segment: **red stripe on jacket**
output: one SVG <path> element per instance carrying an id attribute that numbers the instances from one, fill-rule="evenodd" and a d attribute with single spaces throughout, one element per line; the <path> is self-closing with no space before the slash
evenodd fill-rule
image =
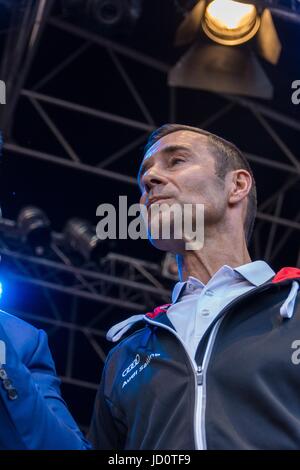
<path id="1" fill-rule="evenodd" d="M 277 283 L 287 279 L 298 278 L 300 278 L 300 270 L 299 268 L 289 267 L 285 267 L 281 269 L 280 269 L 273 279 L 272 282 L 273 283 Z"/>

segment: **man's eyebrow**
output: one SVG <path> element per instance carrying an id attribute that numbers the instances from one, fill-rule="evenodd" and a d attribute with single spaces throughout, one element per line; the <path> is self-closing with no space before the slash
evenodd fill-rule
<path id="1" fill-rule="evenodd" d="M 160 152 L 161 153 L 167 155 L 169 155 L 179 151 L 191 154 L 191 151 L 189 147 L 182 145 L 176 145 L 172 144 L 174 145 L 169 145 L 163 148 Z M 149 166 L 149 160 L 151 159 L 152 155 L 150 157 L 144 161 L 141 166 L 138 175 L 138 183 L 140 183 L 140 180 L 143 174 Z"/>

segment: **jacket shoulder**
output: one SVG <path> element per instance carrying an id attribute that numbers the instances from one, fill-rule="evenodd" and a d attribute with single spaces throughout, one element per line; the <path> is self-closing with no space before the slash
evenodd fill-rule
<path id="1" fill-rule="evenodd" d="M 22 360 L 27 363 L 33 355 L 38 347 L 47 344 L 47 336 L 45 332 L 36 328 L 22 319 L 10 313 L 0 310 L 0 325 L 3 330 L 8 340 L 12 345 Z"/>
<path id="2" fill-rule="evenodd" d="M 112 357 L 121 353 L 125 350 L 136 349 L 136 347 L 146 340 L 150 332 L 150 330 L 147 324 L 143 324 L 139 323 L 134 325 L 122 340 L 119 341 L 115 346 L 111 348 L 108 355 L 107 360 L 111 359 Z"/>
<path id="3" fill-rule="evenodd" d="M 0 322 L 7 332 L 7 330 L 18 331 L 22 331 L 22 334 L 35 336 L 38 335 L 38 329 L 32 325 L 20 318 L 13 314 L 0 310 Z"/>

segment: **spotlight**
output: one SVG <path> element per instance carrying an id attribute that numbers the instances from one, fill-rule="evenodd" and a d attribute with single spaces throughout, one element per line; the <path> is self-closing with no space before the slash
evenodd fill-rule
<path id="1" fill-rule="evenodd" d="M 101 32 L 109 34 L 124 32 L 126 33 L 131 32 L 132 29 L 141 15 L 142 9 L 142 0 L 63 0 L 64 11 L 68 14 L 80 20 L 85 19 L 92 25 Z"/>
<path id="2" fill-rule="evenodd" d="M 119 24 L 124 14 L 125 2 L 121 2 L 117 0 L 101 0 L 95 1 L 93 0 L 89 2 L 89 10 L 90 16 L 94 18 L 99 24 L 106 26 L 110 26 L 114 25 Z"/>
<path id="3" fill-rule="evenodd" d="M 51 238 L 51 228 L 50 221 L 42 210 L 36 207 L 32 206 L 27 206 L 21 210 L 18 216 L 17 221 L 17 225 L 19 229 L 24 242 L 28 243 L 32 247 L 35 249 L 38 254 L 42 254 L 45 248 L 50 244 Z"/>
<path id="4" fill-rule="evenodd" d="M 175 255 L 172 253 L 167 253 L 164 258 L 163 262 L 162 263 L 162 275 L 166 278 L 178 281 L 178 269 Z"/>
<path id="5" fill-rule="evenodd" d="M 117 32 L 129 32 L 135 25 L 141 14 L 141 0 L 90 0 L 87 5 L 87 9 L 88 15 L 101 30 L 112 33 Z"/>
<path id="6" fill-rule="evenodd" d="M 273 87 L 264 70 L 257 59 L 257 53 L 269 63 L 276 65 L 279 59 L 282 47 L 273 20 L 271 10 L 265 7 L 266 2 L 262 0 L 241 0 L 200 0 L 190 9 L 185 11 L 183 20 L 176 31 L 175 46 L 182 46 L 194 42 L 188 50 L 179 60 L 170 71 L 168 81 L 170 86 L 198 89 L 221 93 L 237 94 L 269 99 L 273 97 Z"/>
<path id="7" fill-rule="evenodd" d="M 106 244 L 97 237 L 95 228 L 88 222 L 77 218 L 73 218 L 68 221 L 66 225 L 64 230 L 65 238 L 67 242 L 72 248 L 74 250 L 80 253 L 86 261 L 92 261 L 97 262 L 100 258 L 105 256 L 108 252 L 108 248 Z"/>
<path id="8" fill-rule="evenodd" d="M 207 7 L 202 22 L 202 27 L 207 36 L 215 42 L 225 45 L 238 45 L 249 41 L 256 33 L 260 25 L 260 19 L 255 6 L 252 4 L 246 4 L 231 0 L 213 0 Z"/>

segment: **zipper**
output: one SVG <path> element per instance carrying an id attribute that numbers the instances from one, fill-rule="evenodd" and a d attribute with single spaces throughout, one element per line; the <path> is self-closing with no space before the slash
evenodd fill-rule
<path id="1" fill-rule="evenodd" d="M 191 366 L 193 373 L 194 377 L 195 391 L 195 395 L 194 418 L 194 431 L 195 449 L 199 448 L 199 422 L 197 426 L 197 413 L 199 405 L 198 394 L 198 380 L 201 382 L 203 379 L 202 370 L 202 366 L 197 366 L 196 362 L 190 356 L 182 340 L 175 330 L 168 326 L 154 321 L 146 317 L 146 321 L 151 324 L 157 326 L 161 327 L 166 330 L 170 332 L 178 339 L 181 344 Z"/>
<path id="2" fill-rule="evenodd" d="M 196 377 L 197 375 L 197 384 L 198 386 L 203 384 L 203 373 L 202 368 L 201 366 L 197 366 Z"/>
<path id="3" fill-rule="evenodd" d="M 200 430 L 199 415 L 200 417 L 200 423 L 201 421 L 201 409 L 202 401 L 203 379 L 203 371 L 202 366 L 198 366 L 197 368 L 196 375 L 197 384 L 195 392 L 196 393 L 195 397 L 194 427 L 195 445 L 196 450 L 202 450 L 204 446 L 203 445 L 203 440 L 201 439 Z"/>
<path id="4" fill-rule="evenodd" d="M 209 336 L 202 362 L 202 366 L 198 366 L 199 368 L 200 375 L 199 379 L 202 385 L 201 408 L 200 419 L 200 423 L 197 424 L 201 426 L 202 445 L 202 449 L 207 449 L 207 445 L 205 423 L 206 399 L 206 379 L 208 366 L 219 328 L 227 313 L 233 305 L 237 304 L 242 299 L 249 297 L 254 293 L 259 293 L 275 285 L 268 282 L 268 283 L 246 292 L 246 293 L 233 300 L 221 310 L 214 320 L 212 324 L 207 331 L 208 331 Z M 200 343 L 201 343 L 206 334 L 204 335 Z M 197 357 L 197 350 L 195 355 Z"/>
<path id="5" fill-rule="evenodd" d="M 206 380 L 207 370 L 218 330 L 227 312 L 233 305 L 238 304 L 240 300 L 250 296 L 255 293 L 259 293 L 274 285 L 269 282 L 253 289 L 233 300 L 227 305 L 223 309 L 214 320 L 212 329 L 209 332 L 209 337 L 202 363 L 202 365 L 198 365 L 190 356 L 182 340 L 175 330 L 168 326 L 145 317 L 146 322 L 156 326 L 159 326 L 171 332 L 180 342 L 193 370 L 195 381 L 195 395 L 194 418 L 194 437 L 196 450 L 201 449 L 207 449 L 206 437 L 205 420 L 206 396 Z M 199 386 L 202 386 L 201 404 L 198 396 Z M 199 436 L 199 426 L 201 426 L 202 441 Z M 200 414 L 200 424 L 197 418 L 199 414 Z M 201 405 L 201 412 L 199 413 L 199 406 Z M 206 335 L 205 333 L 201 341 L 201 342 Z"/>
<path id="6" fill-rule="evenodd" d="M 206 380 L 207 370 L 213 348 L 218 331 L 221 324 L 225 316 L 222 316 L 216 323 L 213 328 L 210 334 L 208 342 L 204 356 L 202 366 L 202 397 L 200 419 L 200 423 L 197 425 L 201 426 L 202 445 L 202 449 L 205 450 L 207 449 L 206 433 L 205 424 L 206 399 Z"/>

